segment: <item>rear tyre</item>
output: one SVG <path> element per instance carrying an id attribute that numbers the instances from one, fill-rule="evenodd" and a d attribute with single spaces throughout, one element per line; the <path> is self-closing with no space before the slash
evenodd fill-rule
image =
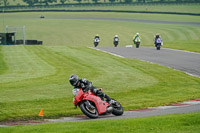
<path id="1" fill-rule="evenodd" d="M 122 106 L 119 102 L 118 103 L 115 99 L 116 103 L 117 104 L 113 105 L 112 104 L 113 110 L 112 114 L 118 116 L 122 115 L 124 111 Z"/>
<path id="2" fill-rule="evenodd" d="M 90 117 L 88 118 L 94 118 L 92 119 L 98 118 L 99 115 L 97 110 L 96 107 L 93 109 L 88 108 L 85 103 L 86 102 L 82 102 L 82 104 L 81 102 L 79 106 L 81 110 L 86 116 Z M 89 100 L 89 102 L 90 102 L 90 101 Z M 91 102 L 91 104 L 92 104 L 92 103 Z"/>

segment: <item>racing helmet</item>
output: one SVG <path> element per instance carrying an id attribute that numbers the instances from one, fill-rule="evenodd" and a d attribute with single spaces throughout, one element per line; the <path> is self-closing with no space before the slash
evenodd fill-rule
<path id="1" fill-rule="evenodd" d="M 79 79 L 77 75 L 74 74 L 69 77 L 69 82 L 70 82 L 72 86 L 74 86 L 78 83 Z"/>
<path id="2" fill-rule="evenodd" d="M 159 34 L 158 32 L 156 35 L 156 36 L 158 39 L 160 35 Z"/>
<path id="3" fill-rule="evenodd" d="M 139 35 L 139 33 L 136 33 L 136 35 Z"/>
<path id="4" fill-rule="evenodd" d="M 115 35 L 115 37 L 118 37 L 118 35 Z"/>

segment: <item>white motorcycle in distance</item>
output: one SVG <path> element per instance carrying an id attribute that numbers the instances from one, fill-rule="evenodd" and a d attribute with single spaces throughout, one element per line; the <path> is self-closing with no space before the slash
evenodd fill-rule
<path id="1" fill-rule="evenodd" d="M 155 44 L 156 49 L 159 50 L 160 50 L 160 49 L 163 44 L 162 40 L 163 39 L 160 38 L 156 39 Z"/>
<path id="2" fill-rule="evenodd" d="M 139 37 L 136 37 L 134 41 L 134 42 L 136 46 L 136 48 L 140 48 L 139 47 L 141 40 Z"/>
<path id="3" fill-rule="evenodd" d="M 100 41 L 100 39 L 98 38 L 94 38 L 94 47 L 97 47 Z"/>

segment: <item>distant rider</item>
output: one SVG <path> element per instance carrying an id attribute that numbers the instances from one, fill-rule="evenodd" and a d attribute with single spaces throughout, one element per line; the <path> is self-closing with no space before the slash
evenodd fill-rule
<path id="1" fill-rule="evenodd" d="M 98 34 L 96 34 L 94 38 L 95 39 L 97 39 L 98 38 L 100 42 L 100 38 Z"/>
<path id="2" fill-rule="evenodd" d="M 136 33 L 134 37 L 133 36 L 133 40 L 134 44 L 136 44 L 135 39 L 139 37 L 141 39 L 140 35 L 138 34 L 140 33 Z"/>
<path id="3" fill-rule="evenodd" d="M 80 79 L 79 79 L 77 75 L 74 74 L 69 77 L 69 81 L 72 86 L 74 86 L 74 89 L 78 89 L 83 88 L 81 89 L 85 92 L 89 90 L 91 91 L 97 96 L 101 97 L 106 98 L 106 99 L 109 104 L 113 104 L 116 102 L 113 100 L 107 95 L 92 85 L 92 82 L 91 82 L 84 78 Z"/>
<path id="4" fill-rule="evenodd" d="M 100 41 L 100 38 L 98 34 L 96 34 L 96 36 L 94 38 L 94 46 L 97 47 Z"/>
<path id="5" fill-rule="evenodd" d="M 156 47 L 156 42 L 159 37 L 162 41 L 160 34 L 159 36 L 159 34 L 158 32 L 154 37 L 154 43 Z"/>
<path id="6" fill-rule="evenodd" d="M 113 42 L 116 48 L 117 44 L 118 46 L 119 40 L 118 35 L 115 35 L 114 39 L 113 37 Z"/>

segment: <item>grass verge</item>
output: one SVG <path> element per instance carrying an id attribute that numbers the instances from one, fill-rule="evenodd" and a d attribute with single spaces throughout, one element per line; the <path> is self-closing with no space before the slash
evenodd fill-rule
<path id="1" fill-rule="evenodd" d="M 93 46 L 93 37 L 97 34 L 99 34 L 101 38 L 100 46 L 113 46 L 113 39 L 114 35 L 118 35 L 120 40 L 119 42 L 119 46 L 124 46 L 128 45 L 133 44 L 132 40 L 134 35 L 139 32 L 142 38 L 141 46 L 154 46 L 153 38 L 156 33 L 160 33 L 164 42 L 164 47 L 180 49 L 185 49 L 196 52 L 200 52 L 200 40 L 199 36 L 200 32 L 200 26 L 196 25 L 188 24 L 172 24 L 162 23 L 162 21 L 195 22 L 200 22 L 200 17 L 195 16 L 173 15 L 140 14 L 120 13 L 59 13 L 49 12 L 42 14 L 47 18 L 43 19 L 39 19 L 40 13 L 8 13 L 4 14 L 5 24 L 11 26 L 17 26 L 26 25 L 26 38 L 29 40 L 41 40 L 45 46 Z M 155 23 L 145 22 L 145 20 L 161 20 L 161 23 Z M 144 22 L 137 22 L 137 20 L 144 20 Z M 3 25 L 1 20 L 0 25 Z M 0 15 L 3 19 L 2 13 Z M 18 35 L 23 34 L 19 32 Z M 121 21 L 118 19 L 123 19 Z"/>
<path id="2" fill-rule="evenodd" d="M 123 132 L 130 133 L 128 132 L 141 133 L 153 133 L 157 132 L 168 133 L 199 133 L 200 127 L 200 113 L 190 113 L 188 114 L 169 115 L 163 116 L 159 116 L 143 118 L 131 119 L 110 120 L 94 121 L 75 122 L 59 123 L 43 124 L 39 125 L 27 126 L 4 127 L 0 127 L 0 132 L 7 133 L 12 133 L 10 132 L 19 133 L 23 132 L 36 133 L 40 132 L 47 133 L 59 133 L 63 132 L 67 133 L 76 132 L 81 132 L 94 133 L 92 132 L 100 133 L 105 132 L 109 133 L 118 132 Z"/>

